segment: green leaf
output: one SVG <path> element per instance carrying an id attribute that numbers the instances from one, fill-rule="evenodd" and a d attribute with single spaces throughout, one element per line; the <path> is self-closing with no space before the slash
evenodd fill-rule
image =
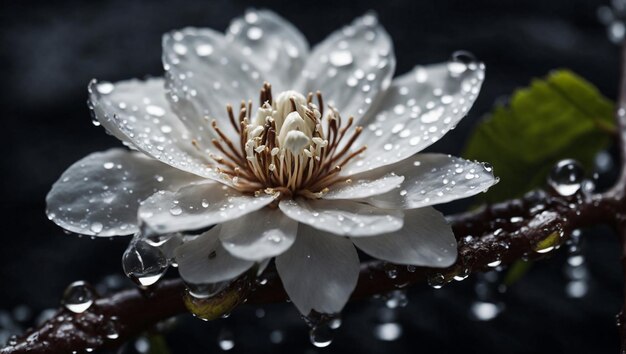
<path id="1" fill-rule="evenodd" d="M 528 87 L 517 90 L 512 96 L 509 105 L 497 105 L 491 114 L 477 126 L 467 142 L 464 154 L 465 158 L 488 162 L 493 165 L 495 174 L 501 181 L 482 196 L 491 203 L 519 196 L 531 189 L 544 185 L 548 174 L 554 164 L 563 158 L 572 158 L 581 162 L 588 172 L 592 170 L 594 156 L 609 144 L 611 136 L 616 130 L 613 116 L 614 104 L 606 98 L 590 83 L 568 70 L 559 70 L 551 73 L 544 79 L 534 79 Z"/>

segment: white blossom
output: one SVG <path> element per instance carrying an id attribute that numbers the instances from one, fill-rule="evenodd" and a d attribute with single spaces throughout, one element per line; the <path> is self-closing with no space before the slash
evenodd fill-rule
<path id="1" fill-rule="evenodd" d="M 489 167 L 447 155 L 421 152 L 455 126 L 474 103 L 484 77 L 484 65 L 472 58 L 419 67 L 394 79 L 395 59 L 391 39 L 373 15 L 367 13 L 311 49 L 300 31 L 273 12 L 250 9 L 243 17 L 234 20 L 225 35 L 209 29 L 187 28 L 163 35 L 164 77 L 113 83 L 93 81 L 89 86 L 89 101 L 95 120 L 132 150 L 114 149 L 89 155 L 66 170 L 47 196 L 48 215 L 57 225 L 76 233 L 97 236 L 182 234 L 176 242 L 158 246 L 178 263 L 180 276 L 190 284 L 220 283 L 237 277 L 258 263 L 264 266 L 273 257 L 287 293 L 300 312 L 336 313 L 343 308 L 355 286 L 359 271 L 358 249 L 372 257 L 400 264 L 446 268 L 457 260 L 456 242 L 450 226 L 433 205 L 478 194 L 497 182 Z M 189 236 L 188 231 L 209 229 L 198 236 Z"/>

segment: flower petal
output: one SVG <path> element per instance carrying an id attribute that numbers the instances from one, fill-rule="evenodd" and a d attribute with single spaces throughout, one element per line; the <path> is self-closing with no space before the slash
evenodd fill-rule
<path id="1" fill-rule="evenodd" d="M 354 116 L 356 121 L 366 114 L 367 110 L 383 91 L 387 89 L 390 84 L 395 68 L 396 63 L 391 40 L 389 36 L 373 14 L 368 14 L 356 19 L 352 24 L 333 33 L 325 40 L 314 48 L 308 59 L 298 85 L 302 92 L 314 92 L 320 90 L 328 103 L 336 108 L 341 115 L 345 117 Z"/>
<path id="2" fill-rule="evenodd" d="M 329 232 L 337 235 L 356 236 L 371 236 L 383 233 L 395 231 L 401 228 L 403 223 L 403 212 L 399 210 L 384 210 L 366 204 L 345 200 L 326 200 L 284 199 L 279 204 L 280 209 L 288 216 L 297 221 L 311 226 L 317 229 Z"/>
<path id="3" fill-rule="evenodd" d="M 48 216 L 53 222 L 67 230 L 81 234 L 100 236 L 111 236 L 132 234 L 138 232 L 137 219 L 137 211 L 140 202 L 158 190 L 176 190 L 183 185 L 200 180 L 200 177 L 175 169 L 140 153 L 132 152 L 122 149 L 111 149 L 104 152 L 93 153 L 70 166 L 53 186 L 46 198 Z"/>
<path id="4" fill-rule="evenodd" d="M 172 107 L 186 125 L 193 131 L 197 130 L 196 140 L 207 143 L 217 137 L 211 126 L 213 118 L 219 122 L 220 127 L 232 140 L 236 136 L 227 115 L 226 104 L 232 104 L 236 115 L 239 111 L 239 103 L 243 100 L 256 99 L 262 86 L 263 80 L 259 71 L 232 43 L 226 40 L 222 34 L 209 29 L 186 28 L 181 30 L 168 33 L 163 36 L 163 62 L 166 73 L 166 82 Z"/>
<path id="5" fill-rule="evenodd" d="M 290 219 L 279 210 L 267 208 L 263 208 L 255 212 L 250 213 L 238 219 L 222 224 L 222 230 L 219 236 L 224 248 L 233 255 L 240 258 L 248 260 L 258 261 L 276 256 L 287 250 L 295 241 L 298 224 L 295 220 Z"/>
<path id="6" fill-rule="evenodd" d="M 217 225 L 194 240 L 188 241 L 176 249 L 175 256 L 177 262 L 180 275 L 186 282 L 197 284 L 215 283 L 232 279 L 240 275 L 250 268 L 254 262 L 241 259 L 233 256 L 223 248 L 218 236 L 221 227 Z"/>
<path id="7" fill-rule="evenodd" d="M 187 129 L 170 109 L 165 96 L 164 81 L 160 77 L 144 81 L 134 80 L 119 82 L 115 84 L 93 81 L 89 84 L 90 106 L 98 122 L 108 131 L 126 144 L 143 152 L 152 157 L 173 167 L 204 177 L 215 179 L 220 179 L 216 171 L 208 167 L 209 161 L 205 158 L 193 147 L 191 135 Z"/>
<path id="8" fill-rule="evenodd" d="M 276 258 L 276 268 L 286 291 L 293 303 L 303 315 L 307 315 L 313 310 L 322 313 L 332 314 L 337 313 L 344 307 L 357 283 L 360 267 L 358 255 L 350 240 L 343 238 L 339 238 L 304 225 L 300 226 L 298 233 L 297 240 L 291 248 Z"/>
<path id="9" fill-rule="evenodd" d="M 139 209 L 139 218 L 153 231 L 160 234 L 189 230 L 196 230 L 238 218 L 248 213 L 258 210 L 271 203 L 277 197 L 273 195 L 262 195 L 257 197 L 241 194 L 237 191 L 217 183 L 204 183 L 186 186 L 174 193 L 161 191 L 156 193 L 142 203 Z"/>
<path id="10" fill-rule="evenodd" d="M 376 110 L 376 114 L 369 115 L 362 123 L 364 130 L 353 146 L 367 145 L 367 150 L 345 168 L 346 174 L 353 174 L 396 162 L 409 157 L 425 148 L 438 140 L 458 123 L 467 113 L 478 95 L 484 76 L 484 66 L 481 62 L 462 63 L 458 61 L 451 62 L 416 68 L 412 71 L 395 79 Z"/>
<path id="11" fill-rule="evenodd" d="M 409 209 L 420 208 L 425 206 L 439 204 L 475 195 L 486 190 L 497 182 L 490 166 L 442 154 L 418 154 L 413 157 L 392 165 L 371 172 L 387 173 L 391 171 L 404 175 L 405 179 L 400 188 L 396 189 L 384 194 L 376 195 L 362 200 L 379 208 L 401 209 Z"/>
<path id="12" fill-rule="evenodd" d="M 352 177 L 347 181 L 335 184 L 331 187 L 329 192 L 323 196 L 323 199 L 333 200 L 334 199 L 360 199 L 388 192 L 399 187 L 405 178 L 392 172 L 381 176 L 377 176 L 373 178 L 369 178 L 365 175 Z"/>
<path id="13" fill-rule="evenodd" d="M 446 222 L 445 217 L 431 206 L 418 209 L 407 211 L 404 227 L 398 231 L 372 237 L 351 239 L 358 248 L 375 258 L 398 264 L 432 267 L 448 267 L 456 261 L 457 253 L 457 243 L 451 228 Z"/>
<path id="14" fill-rule="evenodd" d="M 249 9 L 243 17 L 233 20 L 226 33 L 227 40 L 237 43 L 242 49 L 243 54 L 251 57 L 256 65 L 261 71 L 265 79 L 269 81 L 277 92 L 293 89 L 292 80 L 300 74 L 304 65 L 304 60 L 307 56 L 309 51 L 308 44 L 303 35 L 290 23 L 272 11 L 264 10 Z"/>

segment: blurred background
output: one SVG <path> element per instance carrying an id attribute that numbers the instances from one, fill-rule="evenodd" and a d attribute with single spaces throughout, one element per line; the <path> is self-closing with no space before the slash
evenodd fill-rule
<path id="1" fill-rule="evenodd" d="M 487 64 L 487 78 L 476 104 L 462 123 L 430 149 L 458 155 L 473 126 L 494 104 L 531 80 L 557 68 L 569 68 L 596 85 L 605 96 L 615 98 L 618 75 L 618 49 L 608 41 L 605 27 L 598 20 L 597 11 L 606 1 L 561 0 L 503 1 L 314 1 L 137 1 L 119 0 L 105 1 L 3 1 L 0 10 L 0 94 L 2 146 L 0 261 L 0 341 L 43 318 L 58 305 L 63 289 L 71 282 L 82 278 L 105 292 L 129 285 L 122 273 L 120 259 L 129 239 L 88 239 L 65 234 L 44 216 L 45 196 L 52 184 L 70 164 L 90 153 L 121 144 L 92 123 L 86 105 L 86 86 L 91 77 L 111 81 L 161 74 L 160 45 L 162 32 L 186 26 L 203 26 L 224 30 L 232 19 L 252 6 L 270 8 L 294 23 L 313 44 L 365 12 L 373 8 L 394 40 L 399 74 L 417 65 L 446 61 L 454 50 L 467 49 Z M 205 323 L 186 315 L 169 325 L 164 337 L 142 337 L 123 348 L 123 353 L 148 352 L 167 347 L 170 353 L 218 352 L 222 350 L 239 353 L 498 353 L 616 353 L 619 341 L 614 318 L 621 305 L 621 275 L 617 238 L 606 228 L 583 231 L 584 263 L 571 265 L 565 252 L 559 252 L 550 259 L 535 264 L 527 275 L 503 292 L 497 290 L 502 274 L 493 273 L 450 284 L 436 291 L 425 284 L 386 297 L 351 303 L 344 310 L 343 323 L 330 347 L 321 349 L 310 345 L 307 328 L 292 305 L 282 303 L 264 307 L 242 306 L 227 319 Z M 446 213 L 463 210 L 468 204 L 443 206 Z M 613 157 L 610 152 L 602 155 L 605 163 Z"/>

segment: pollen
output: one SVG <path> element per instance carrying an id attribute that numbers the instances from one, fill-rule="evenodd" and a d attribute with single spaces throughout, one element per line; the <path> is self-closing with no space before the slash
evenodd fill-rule
<path id="1" fill-rule="evenodd" d="M 225 178 L 230 179 L 234 188 L 242 192 L 251 194 L 280 192 L 285 197 L 301 196 L 312 199 L 320 198 L 328 191 L 330 186 L 347 178 L 339 174 L 345 165 L 365 150 L 365 146 L 356 149 L 355 142 L 362 131 L 362 126 L 353 126 L 354 118 L 350 116 L 344 124 L 338 111 L 329 104 L 325 112 L 322 95 L 319 91 L 305 96 L 295 91 L 285 91 L 274 97 L 270 83 L 265 83 L 260 91 L 259 107 L 253 112 L 252 101 L 242 101 L 236 113 L 231 105 L 225 106 L 230 123 L 236 134 L 232 140 L 214 119 L 211 125 L 217 136 L 212 142 L 219 153 L 211 154 L 212 158 Z"/>

